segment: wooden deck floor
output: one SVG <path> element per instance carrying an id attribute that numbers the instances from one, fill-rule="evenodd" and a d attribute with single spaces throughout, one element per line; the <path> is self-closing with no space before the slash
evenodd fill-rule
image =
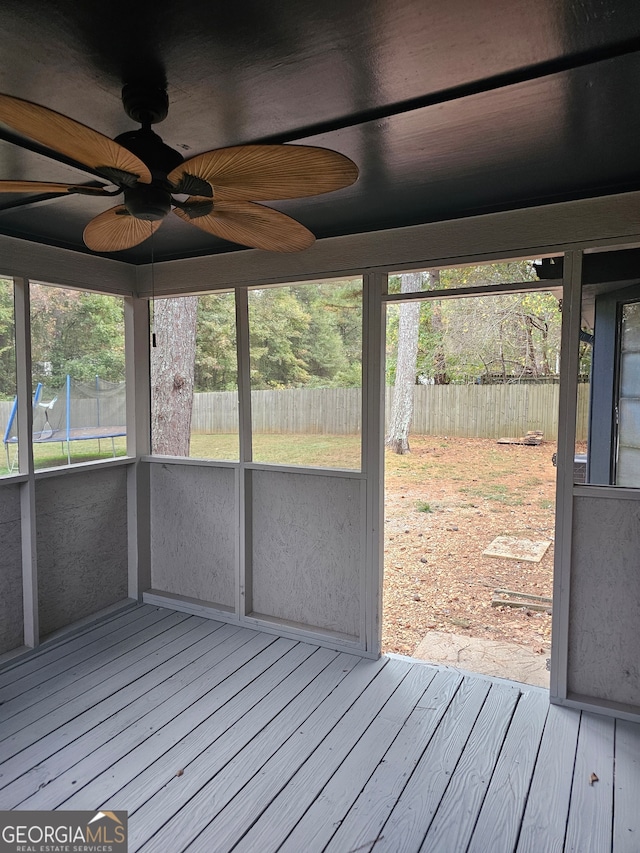
<path id="1" fill-rule="evenodd" d="M 129 811 L 130 851 L 161 853 L 239 851 L 306 853 L 329 850 L 334 853 L 419 851 L 492 853 L 560 851 L 634 853 L 640 851 L 640 725 L 548 705 L 546 691 L 396 658 L 371 661 L 311 645 L 150 606 L 138 607 L 0 671 L 0 809 L 124 809 Z"/>

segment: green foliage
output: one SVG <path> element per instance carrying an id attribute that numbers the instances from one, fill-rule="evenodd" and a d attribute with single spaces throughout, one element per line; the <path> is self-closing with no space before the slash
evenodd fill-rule
<path id="1" fill-rule="evenodd" d="M 67 373 L 77 380 L 92 382 L 96 376 L 116 383 L 125 379 L 124 332 L 124 308 L 122 299 L 107 295 L 76 291 L 40 285 L 31 285 L 31 307 L 33 383 L 42 382 L 53 388 L 63 387 Z"/>
<path id="2" fill-rule="evenodd" d="M 255 390 L 297 387 L 358 387 L 361 381 L 361 283 L 357 280 L 254 290 L 250 292 L 251 385 Z M 116 297 L 43 285 L 33 284 L 31 288 L 32 357 L 34 385 L 41 382 L 51 388 L 63 387 L 67 373 L 74 379 L 92 383 L 96 376 L 111 381 L 121 381 L 125 378 L 123 300 Z M 199 299 L 195 361 L 195 391 L 235 390 L 237 386 L 235 307 L 234 293 L 203 294 Z M 11 399 L 15 393 L 15 356 L 13 302 L 13 282 L 0 279 L 0 398 Z"/>
<path id="3" fill-rule="evenodd" d="M 250 291 L 249 312 L 251 374 L 252 388 L 256 390 L 305 386 L 310 377 L 302 346 L 303 338 L 312 320 L 289 287 Z"/>
<path id="4" fill-rule="evenodd" d="M 0 279 L 0 399 L 11 399 L 15 394 L 16 385 L 15 362 L 14 321 L 13 282 L 5 279 Z"/>
<path id="5" fill-rule="evenodd" d="M 200 296 L 198 303 L 195 372 L 195 391 L 220 391 L 235 390 L 237 386 L 235 313 L 235 301 L 233 293 L 214 293 Z"/>
<path id="6" fill-rule="evenodd" d="M 430 503 L 423 501 L 416 501 L 416 510 L 420 512 L 426 513 L 430 513 L 433 511 Z"/>
<path id="7" fill-rule="evenodd" d="M 309 324 L 301 340 L 301 351 L 305 356 L 310 378 L 307 387 L 355 387 L 360 385 L 361 379 L 360 353 L 361 347 L 361 292 L 360 283 L 347 282 L 343 284 L 312 284 L 293 289 L 309 317 Z"/>
<path id="8" fill-rule="evenodd" d="M 432 384 L 518 381 L 524 378 L 538 378 L 556 374 L 559 353 L 561 317 L 557 298 L 548 292 L 531 292 L 454 299 L 432 300 L 421 304 L 416 382 L 424 382 Z M 464 287 L 536 281 L 536 274 L 531 261 L 514 261 L 504 263 L 425 271 L 423 290 L 455 290 Z M 388 311 L 387 334 L 387 384 L 394 384 L 399 314 L 401 306 L 390 305 Z M 400 276 L 391 276 L 389 292 L 399 292 L 401 283 Z"/>
<path id="9" fill-rule="evenodd" d="M 518 376 L 543 376 L 556 371 L 559 342 L 560 315 L 556 298 L 546 293 L 532 293 L 431 301 L 421 304 L 416 382 L 473 382 L 502 376 L 506 382 Z M 359 279 L 257 289 L 250 291 L 251 386 L 256 390 L 303 387 L 358 387 L 361 383 L 361 284 Z M 124 340 L 123 301 L 116 297 L 39 285 L 31 285 L 33 381 L 61 388 L 67 372 L 75 379 L 92 382 L 96 375 L 111 382 L 124 380 Z M 195 378 L 195 391 L 235 390 L 237 386 L 235 326 L 235 302 L 233 293 L 213 293 L 199 297 Z M 532 280 L 536 277 L 528 260 L 423 272 L 424 289 L 453 289 L 473 285 Z M 15 360 L 12 281 L 0 279 L 0 398 L 11 399 L 15 393 Z M 387 383 L 394 383 L 399 307 L 391 305 L 388 310 L 387 339 Z M 400 289 L 400 276 L 391 276 L 389 288 L 391 293 Z M 587 370 L 591 347 L 586 347 L 583 361 Z"/>
<path id="10" fill-rule="evenodd" d="M 253 390 L 304 387 L 358 387 L 361 381 L 360 353 L 361 345 L 361 290 L 359 282 L 319 283 L 254 290 L 250 292 L 249 305 L 251 378 Z"/>
<path id="11" fill-rule="evenodd" d="M 78 380 L 92 383 L 96 377 L 116 382 L 124 380 L 124 334 L 123 301 L 117 297 L 31 284 L 31 323 L 33 378 L 34 384 L 42 382 L 53 388 L 62 388 L 67 374 Z M 13 291 L 13 281 L 0 278 L 0 398 L 11 399 L 16 390 Z"/>
<path id="12" fill-rule="evenodd" d="M 360 350 L 361 342 L 361 288 L 358 282 L 322 283 L 251 290 L 249 298 L 251 381 L 254 390 L 300 387 L 358 387 L 361 380 Z M 235 325 L 235 305 L 233 293 L 212 293 L 199 298 L 195 374 L 195 391 L 235 390 L 237 386 Z"/>

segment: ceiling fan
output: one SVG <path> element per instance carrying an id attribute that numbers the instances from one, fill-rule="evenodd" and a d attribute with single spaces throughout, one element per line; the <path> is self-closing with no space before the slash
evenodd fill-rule
<path id="1" fill-rule="evenodd" d="M 186 161 L 150 128 L 168 115 L 168 98 L 164 88 L 130 84 L 123 87 L 122 98 L 126 114 L 142 127 L 122 134 L 113 140 L 66 116 L 32 102 L 0 94 L 0 122 L 13 131 L 73 161 L 75 166 L 89 170 L 106 183 L 100 186 L 0 179 L 0 193 L 79 194 L 106 196 L 124 194 L 123 202 L 94 217 L 82 232 L 86 247 L 97 252 L 113 252 L 134 247 L 153 235 L 169 212 L 215 236 L 249 247 L 282 252 L 299 251 L 309 247 L 316 239 L 312 233 L 297 221 L 279 211 L 255 202 L 305 197 L 337 190 L 353 183 L 359 175 L 356 165 L 346 156 L 324 148 L 295 145 L 246 145 L 223 148 L 202 153 Z"/>

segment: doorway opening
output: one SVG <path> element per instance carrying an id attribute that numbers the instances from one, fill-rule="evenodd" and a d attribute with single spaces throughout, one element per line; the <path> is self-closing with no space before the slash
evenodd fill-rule
<path id="1" fill-rule="evenodd" d="M 548 686 L 550 656 L 556 473 L 553 462 L 557 433 L 561 290 L 538 281 L 538 261 L 519 261 L 391 275 L 387 300 L 386 360 L 385 547 L 383 630 L 383 650 L 517 681 Z"/>

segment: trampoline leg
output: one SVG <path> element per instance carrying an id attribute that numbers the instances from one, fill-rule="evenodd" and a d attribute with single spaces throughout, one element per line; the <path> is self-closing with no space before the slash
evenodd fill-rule
<path id="1" fill-rule="evenodd" d="M 67 439 L 66 446 L 67 444 L 67 455 L 68 463 L 70 466 L 71 462 L 70 447 L 70 443 Z"/>
<path id="2" fill-rule="evenodd" d="M 111 437 L 112 447 L 112 452 L 114 459 L 116 456 L 115 441 L 113 436 Z"/>

